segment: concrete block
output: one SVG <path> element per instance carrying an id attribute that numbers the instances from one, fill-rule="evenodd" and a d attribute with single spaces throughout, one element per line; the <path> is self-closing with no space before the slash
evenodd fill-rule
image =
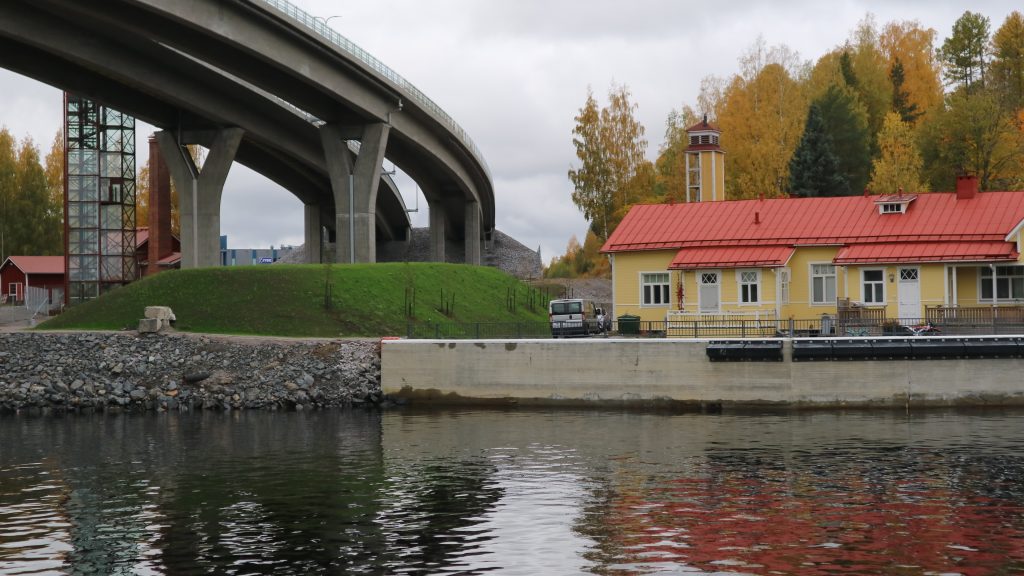
<path id="1" fill-rule="evenodd" d="M 166 325 L 176 320 L 175 316 L 171 308 L 164 306 L 149 306 L 145 308 L 144 318 L 149 319 L 157 319 L 163 321 L 164 325 Z"/>
<path id="2" fill-rule="evenodd" d="M 162 327 L 162 320 L 155 318 L 145 318 L 140 320 L 138 330 L 139 333 L 158 333 Z"/>

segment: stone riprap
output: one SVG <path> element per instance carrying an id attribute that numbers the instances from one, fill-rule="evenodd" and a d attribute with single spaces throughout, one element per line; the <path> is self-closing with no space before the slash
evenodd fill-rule
<path id="1" fill-rule="evenodd" d="M 141 335 L 133 333 L 16 333 L 0 334 L 0 412 L 36 409 L 63 411 L 101 410 L 306 409 L 381 403 L 379 343 L 375 341 L 286 341 L 188 335 L 172 333 Z"/>

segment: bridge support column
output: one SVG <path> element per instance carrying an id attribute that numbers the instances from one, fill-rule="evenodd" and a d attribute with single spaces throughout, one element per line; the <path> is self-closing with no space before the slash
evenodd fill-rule
<path id="1" fill-rule="evenodd" d="M 321 211 L 321 206 L 314 204 L 306 204 L 304 207 L 304 234 L 305 262 L 311 264 L 317 264 L 321 263 L 322 238 Z"/>
<path id="2" fill-rule="evenodd" d="M 446 220 L 441 200 L 433 203 L 428 202 L 429 218 L 430 246 L 430 260 L 436 262 L 446 262 L 445 245 L 445 234 Z"/>
<path id="3" fill-rule="evenodd" d="M 180 143 L 171 132 L 163 131 L 157 132 L 156 136 L 173 181 L 179 193 L 179 210 L 181 234 L 182 268 L 212 267 L 220 265 L 220 213 L 223 188 L 244 132 L 241 128 L 228 128 L 217 132 L 209 149 L 209 154 L 200 172 L 184 144 Z"/>
<path id="4" fill-rule="evenodd" d="M 469 265 L 473 265 L 477 266 L 481 264 L 481 215 L 479 203 L 474 201 L 466 202 L 465 211 L 465 232 L 464 236 L 465 240 L 465 263 Z"/>
<path id="5" fill-rule="evenodd" d="M 389 124 L 379 123 L 363 126 L 359 153 L 353 165 L 349 149 L 343 139 L 342 128 L 336 125 L 325 125 L 321 127 L 321 136 L 336 206 L 337 241 L 336 246 L 338 262 L 374 262 L 376 255 L 376 225 L 375 218 L 376 198 L 381 172 L 381 168 L 390 128 Z"/>

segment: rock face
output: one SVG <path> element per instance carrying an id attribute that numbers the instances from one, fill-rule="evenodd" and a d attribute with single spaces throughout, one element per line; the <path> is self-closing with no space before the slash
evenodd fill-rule
<path id="1" fill-rule="evenodd" d="M 374 341 L 275 342 L 175 334 L 152 334 L 148 335 L 93 333 L 58 334 L 36 333 L 0 333 L 0 412 L 33 409 L 55 411 L 109 410 L 270 409 L 305 409 L 381 403 L 379 344 Z"/>

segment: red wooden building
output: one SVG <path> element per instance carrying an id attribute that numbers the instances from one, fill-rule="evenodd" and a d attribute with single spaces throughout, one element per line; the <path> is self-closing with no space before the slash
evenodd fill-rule
<path id="1" fill-rule="evenodd" d="M 0 291 L 4 296 L 6 302 L 24 302 L 27 286 L 47 289 L 51 295 L 59 298 L 62 293 L 64 282 L 64 256 L 9 256 L 0 267 Z"/>

